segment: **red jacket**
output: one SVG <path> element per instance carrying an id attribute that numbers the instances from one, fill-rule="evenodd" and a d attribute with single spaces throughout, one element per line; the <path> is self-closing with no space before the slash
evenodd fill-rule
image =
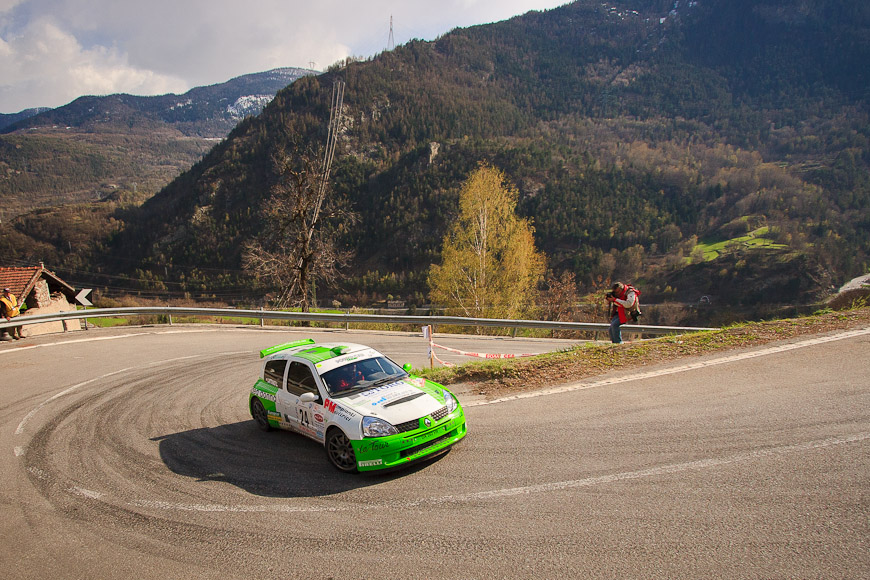
<path id="1" fill-rule="evenodd" d="M 640 291 L 630 285 L 624 284 L 621 294 L 615 295 L 617 301 L 612 303 L 616 306 L 616 313 L 619 317 L 621 323 L 625 324 L 628 320 L 627 311 L 638 310 Z"/>

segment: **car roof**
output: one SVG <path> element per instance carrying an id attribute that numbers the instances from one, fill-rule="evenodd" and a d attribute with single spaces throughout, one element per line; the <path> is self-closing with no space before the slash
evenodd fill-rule
<path id="1" fill-rule="evenodd" d="M 344 343 L 330 342 L 318 343 L 307 340 L 305 344 L 290 346 L 267 356 L 268 360 L 275 360 L 295 358 L 306 360 L 314 364 L 320 374 L 356 360 L 361 360 L 383 355 L 371 347 L 354 343 Z"/>

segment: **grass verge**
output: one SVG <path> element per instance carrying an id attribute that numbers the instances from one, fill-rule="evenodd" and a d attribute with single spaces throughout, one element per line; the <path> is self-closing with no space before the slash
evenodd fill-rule
<path id="1" fill-rule="evenodd" d="M 571 349 L 528 358 L 473 362 L 459 366 L 420 370 L 419 374 L 431 380 L 447 385 L 460 383 L 471 384 L 479 395 L 497 395 L 551 386 L 620 370 L 654 365 L 687 357 L 760 346 L 768 343 L 856 328 L 870 328 L 870 308 L 864 307 L 850 310 L 820 312 L 811 316 L 740 324 L 713 331 L 670 336 L 618 345 L 597 343 L 582 343 Z"/>

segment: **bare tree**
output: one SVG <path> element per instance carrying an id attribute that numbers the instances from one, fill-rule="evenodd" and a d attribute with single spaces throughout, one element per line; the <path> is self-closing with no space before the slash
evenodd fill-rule
<path id="1" fill-rule="evenodd" d="M 273 154 L 273 162 L 278 179 L 261 211 L 263 226 L 259 236 L 245 246 L 243 254 L 243 267 L 258 279 L 275 287 L 279 293 L 273 304 L 278 308 L 301 307 L 303 312 L 309 312 L 316 283 L 333 284 L 337 281 L 340 267 L 349 262 L 352 252 L 340 248 L 338 239 L 341 232 L 358 221 L 358 215 L 349 209 L 344 201 L 333 196 L 325 178 L 322 156 L 310 152 L 294 156 L 282 149 Z"/>

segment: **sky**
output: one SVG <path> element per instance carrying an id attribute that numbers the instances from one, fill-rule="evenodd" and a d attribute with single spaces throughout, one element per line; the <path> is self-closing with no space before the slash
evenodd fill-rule
<path id="1" fill-rule="evenodd" d="M 194 87 L 224 82 L 237 76 L 283 67 L 323 69 L 348 56 L 367 58 L 385 50 L 389 44 L 391 17 L 395 46 L 413 39 L 432 40 L 455 28 L 500 21 L 533 10 L 546 10 L 565 4 L 564 0 L 0 0 L 0 113 L 14 113 L 33 107 L 59 107 L 83 95 L 183 93 Z"/>

